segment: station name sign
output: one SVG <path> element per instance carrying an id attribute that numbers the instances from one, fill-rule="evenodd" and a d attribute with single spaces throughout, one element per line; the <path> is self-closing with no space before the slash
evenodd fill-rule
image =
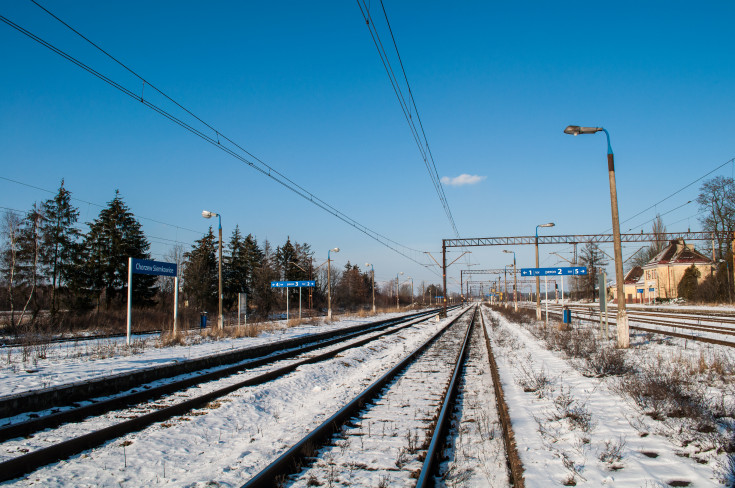
<path id="1" fill-rule="evenodd" d="M 177 265 L 173 263 L 160 262 L 156 261 L 132 258 L 131 262 L 132 266 L 132 273 L 137 274 L 142 274 L 166 276 L 177 277 Z"/>
<path id="2" fill-rule="evenodd" d="M 556 276 L 573 275 L 580 276 L 588 274 L 586 267 L 559 267 L 555 268 L 521 268 L 521 276 Z"/>
<path id="3" fill-rule="evenodd" d="M 315 280 L 309 280 L 305 281 L 271 281 L 271 288 L 276 288 L 307 287 L 315 287 Z"/>

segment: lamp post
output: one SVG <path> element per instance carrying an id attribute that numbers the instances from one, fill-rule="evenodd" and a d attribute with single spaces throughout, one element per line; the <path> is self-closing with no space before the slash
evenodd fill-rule
<path id="1" fill-rule="evenodd" d="M 337 247 L 329 250 L 328 253 L 327 267 L 328 279 L 328 311 L 327 318 L 330 322 L 332 317 L 331 300 L 331 252 L 338 252 L 341 250 Z"/>
<path id="2" fill-rule="evenodd" d="M 516 259 L 516 255 L 514 251 L 507 250 L 503 250 L 504 253 L 512 253 L 513 255 L 513 259 L 514 281 L 514 311 L 516 312 L 518 311 L 517 288 L 517 278 Z"/>
<path id="3" fill-rule="evenodd" d="M 617 195 L 614 165 L 614 155 L 611 147 L 609 134 L 607 130 L 601 127 L 583 127 L 570 125 L 565 128 L 564 132 L 571 135 L 588 134 L 593 134 L 601 131 L 605 133 L 607 140 L 608 148 L 607 153 L 611 206 L 614 247 L 616 278 L 618 302 L 617 324 L 618 340 L 618 347 L 625 348 L 629 348 L 629 330 L 627 313 L 625 303 L 624 286 L 623 263 L 618 210 Z"/>
<path id="4" fill-rule="evenodd" d="M 221 218 L 220 214 L 204 210 L 202 212 L 203 217 L 208 219 L 216 216 L 218 219 L 218 229 L 219 235 L 218 246 L 219 250 L 218 273 L 218 328 L 223 329 L 223 309 L 222 270 L 222 235 Z"/>
<path id="5" fill-rule="evenodd" d="M 556 225 L 552 222 L 541 224 L 537 225 L 535 231 L 535 264 L 537 269 L 539 266 L 539 259 L 538 236 L 538 227 L 552 227 Z M 537 274 L 535 281 L 536 281 L 536 315 L 537 321 L 541 319 L 540 291 L 540 278 Z"/>
<path id="6" fill-rule="evenodd" d="M 375 298 L 375 285 L 374 266 L 370 263 L 365 263 L 365 266 L 370 266 L 371 268 L 372 284 L 372 311 L 374 315 L 376 313 Z"/>
<path id="7" fill-rule="evenodd" d="M 404 274 L 403 272 L 399 272 L 398 274 L 397 272 L 396 285 L 397 285 L 396 292 L 397 306 L 397 310 L 399 310 L 400 309 L 399 304 L 399 293 L 400 289 L 399 276 Z"/>

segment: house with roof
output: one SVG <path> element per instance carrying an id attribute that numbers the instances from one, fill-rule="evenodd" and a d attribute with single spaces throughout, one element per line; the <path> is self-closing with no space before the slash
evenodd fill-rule
<path id="1" fill-rule="evenodd" d="M 625 299 L 627 303 L 653 302 L 656 298 L 669 299 L 678 297 L 678 285 L 686 270 L 693 265 L 700 271 L 698 283 L 714 273 L 715 267 L 714 261 L 696 250 L 693 246 L 685 243 L 683 239 L 673 240 L 659 253 L 642 267 L 635 267 L 629 271 L 625 278 Z M 612 293 L 613 298 L 617 299 L 617 291 L 613 286 Z"/>

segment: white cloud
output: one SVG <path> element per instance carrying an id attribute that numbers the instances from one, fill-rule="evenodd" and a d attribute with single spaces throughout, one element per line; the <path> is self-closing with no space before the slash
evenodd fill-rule
<path id="1" fill-rule="evenodd" d="M 463 174 L 459 175 L 459 176 L 451 178 L 446 176 L 441 178 L 441 183 L 446 185 L 455 186 L 459 186 L 475 184 L 480 182 L 486 179 L 486 176 Z"/>

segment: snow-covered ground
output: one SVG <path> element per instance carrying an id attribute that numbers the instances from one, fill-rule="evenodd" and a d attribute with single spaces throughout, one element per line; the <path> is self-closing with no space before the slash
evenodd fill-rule
<path id="1" fill-rule="evenodd" d="M 64 461 L 38 470 L 24 478 L 8 484 L 20 486 L 192 486 L 240 486 L 282 452 L 356 395 L 361 390 L 447 323 L 451 318 L 439 322 L 430 321 L 362 347 L 345 351 L 332 360 L 300 367 L 295 372 L 275 381 L 238 391 L 189 414 L 150 427 Z M 22 441 L 15 447 L 23 450 Z M 55 441 L 52 435 L 47 442 Z"/>
<path id="2" fill-rule="evenodd" d="M 552 351 L 528 330 L 536 324 L 523 326 L 510 322 L 498 312 L 486 310 L 490 332 L 521 458 L 524 464 L 527 487 L 544 487 L 563 484 L 581 486 L 719 486 L 722 463 L 726 461 L 726 455 L 706 445 L 707 441 L 677 436 L 675 426 L 684 429 L 684 425 L 668 419 L 654 420 L 650 414 L 622 393 L 621 378 L 612 376 L 596 377 L 578 360 L 569 359 L 567 355 L 559 351 Z M 723 347 L 713 353 L 711 346 L 689 343 L 689 351 L 684 350 L 684 341 L 665 340 L 653 343 L 640 337 L 626 353 L 626 359 L 642 370 L 657 367 L 650 360 L 666 363 L 702 357 L 705 367 L 714 356 L 733 365 L 733 355 Z M 724 401 L 732 407 L 732 389 L 728 387 L 732 376 L 722 381 L 712 381 Z"/>
<path id="3" fill-rule="evenodd" d="M 160 365 L 169 364 L 222 352 L 253 347 L 260 345 L 390 318 L 399 314 L 383 314 L 372 317 L 347 316 L 330 323 L 320 322 L 316 325 L 304 325 L 286 328 L 286 322 L 272 323 L 273 330 L 263 333 L 256 337 L 226 338 L 217 339 L 192 330 L 187 334 L 184 345 L 164 346 L 159 337 L 147 335 L 134 337 L 130 347 L 125 344 L 126 338 L 104 339 L 54 344 L 46 346 L 32 346 L 25 351 L 23 347 L 8 347 L 0 349 L 0 397 L 22 392 L 50 387 L 107 376 Z"/>

